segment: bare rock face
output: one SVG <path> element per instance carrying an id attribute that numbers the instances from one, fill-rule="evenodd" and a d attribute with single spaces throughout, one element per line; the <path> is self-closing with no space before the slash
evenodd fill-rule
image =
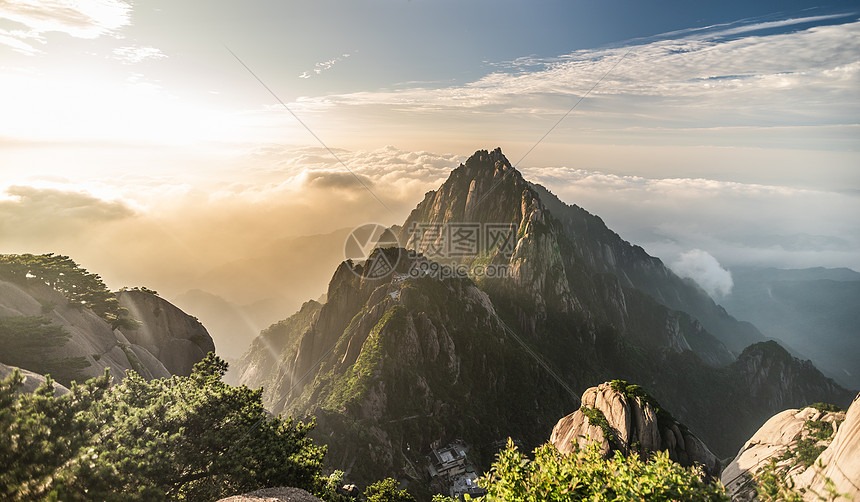
<path id="1" fill-rule="evenodd" d="M 687 467 L 698 463 L 709 476 L 718 476 L 720 469 L 720 461 L 699 439 L 665 412 L 661 411 L 658 404 L 637 386 L 628 385 L 620 380 L 587 389 L 582 396 L 582 407 L 559 421 L 553 429 L 550 442 L 564 453 L 570 453 L 576 448 L 574 444 L 582 447 L 592 442 L 598 442 L 605 457 L 620 450 L 624 455 L 657 451 L 668 451 L 670 458 Z"/>
<path id="2" fill-rule="evenodd" d="M 205 327 L 195 318 L 187 314 L 169 302 L 156 295 L 142 291 L 130 290 L 117 292 L 117 297 L 121 306 L 127 308 L 133 318 L 141 322 L 141 326 L 135 329 L 124 329 L 123 332 L 130 342 L 146 349 L 159 360 L 171 374 L 188 376 L 194 365 L 205 357 L 208 352 L 215 350 L 214 342 Z"/>
<path id="3" fill-rule="evenodd" d="M 47 380 L 43 375 L 22 369 L 0 363 L 0 380 L 6 379 L 12 374 L 15 369 L 18 369 L 24 378 L 22 385 L 17 392 L 24 393 L 32 393 Z M 69 389 L 55 381 L 54 380 L 53 385 L 55 396 L 60 396 L 70 393 Z"/>
<path id="4" fill-rule="evenodd" d="M 258 490 L 246 494 L 233 496 L 221 499 L 216 502 L 323 502 L 319 499 L 303 489 L 287 487 L 276 487 Z"/>
<path id="5" fill-rule="evenodd" d="M 721 478 L 733 500 L 740 501 L 756 500 L 754 477 L 775 460 L 775 472 L 807 500 L 820 500 L 819 496 L 829 497 L 833 491 L 836 495 L 832 500 L 860 500 L 860 421 L 860 394 L 846 412 L 824 411 L 812 407 L 785 410 L 772 417 L 745 443 L 734 460 L 723 471 Z M 811 448 L 824 449 L 808 466 L 798 460 L 798 450 Z M 812 434 L 817 430 L 827 431 L 832 427 L 836 434 Z"/>
<path id="6" fill-rule="evenodd" d="M 122 332 L 112 329 L 110 325 L 90 310 L 73 305 L 60 293 L 47 285 L 34 282 L 21 284 L 0 280 L 0 317 L 33 316 L 40 316 L 59 326 L 70 335 L 70 339 L 52 355 L 84 358 L 89 366 L 82 370 L 83 377 L 88 378 L 102 375 L 106 368 L 110 368 L 112 375 L 122 377 L 127 370 L 134 370 L 147 379 L 166 377 L 171 375 L 161 362 L 147 349 L 128 340 Z"/>

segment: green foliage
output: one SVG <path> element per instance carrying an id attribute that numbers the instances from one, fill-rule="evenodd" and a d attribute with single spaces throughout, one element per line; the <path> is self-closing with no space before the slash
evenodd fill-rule
<path id="1" fill-rule="evenodd" d="M 383 357 L 385 333 L 402 329 L 406 318 L 406 309 L 400 305 L 395 305 L 387 310 L 371 330 L 361 349 L 359 356 L 346 374 L 341 377 L 337 384 L 333 387 L 332 392 L 327 401 L 327 405 L 333 409 L 341 409 L 364 398 L 371 384 L 373 374 Z"/>
<path id="2" fill-rule="evenodd" d="M 833 423 L 819 420 L 809 420 L 804 425 L 809 432 L 809 436 L 819 441 L 828 441 L 833 437 L 834 433 Z"/>
<path id="3" fill-rule="evenodd" d="M 804 424 L 804 430 L 795 437 L 796 443 L 793 447 L 788 449 L 780 456 L 780 460 L 792 460 L 791 466 L 801 465 L 805 467 L 811 466 L 820 455 L 827 447 L 834 434 L 833 423 L 820 420 L 807 420 Z"/>
<path id="4" fill-rule="evenodd" d="M 41 374 L 49 374 L 62 384 L 67 386 L 74 380 L 82 381 L 84 377 L 81 370 L 91 365 L 84 357 L 60 357 L 52 355 L 69 341 L 70 335 L 60 326 L 52 324 L 49 319 L 39 316 L 13 316 L 0 319 L 0 345 L 3 349 L 0 355 L 0 361 L 8 365 L 20 367 Z"/>
<path id="5" fill-rule="evenodd" d="M 269 416 L 261 403 L 261 391 L 229 386 L 220 381 L 228 365 L 211 353 L 196 366 L 190 376 L 148 381 L 133 373 L 113 388 L 109 374 L 72 387 L 70 394 L 55 398 L 49 384 L 42 385 L 35 393 L 15 395 L 22 379 L 17 372 L 0 383 L 0 466 L 0 500 L 171 500 L 206 501 L 269 486 L 294 486 L 317 492 L 322 489 L 321 465 L 325 449 L 314 445 L 307 435 L 313 425 Z"/>
<path id="6" fill-rule="evenodd" d="M 784 470 L 777 468 L 777 459 L 770 459 L 769 463 L 759 470 L 754 478 L 756 485 L 756 492 L 758 499 L 764 502 L 803 502 L 802 495 L 794 489 L 794 485 L 790 478 L 786 480 Z"/>
<path id="7" fill-rule="evenodd" d="M 137 291 L 150 294 L 156 296 L 158 296 L 158 292 L 155 290 L 148 288 L 144 286 L 136 286 L 132 288 L 130 288 L 130 290 L 135 291 Z M 122 288 L 125 289 L 127 288 Z"/>
<path id="8" fill-rule="evenodd" d="M 612 430 L 603 412 L 599 409 L 591 407 L 583 406 L 579 409 L 588 419 L 589 425 L 600 427 L 603 432 L 604 437 L 610 442 L 614 441 L 614 435 L 612 434 Z"/>
<path id="9" fill-rule="evenodd" d="M 123 318 L 127 318 L 129 314 L 127 310 L 119 305 L 116 297 L 105 285 L 98 274 L 92 274 L 67 256 L 49 254 L 40 255 L 24 254 L 18 255 L 12 254 L 0 255 L 0 278 L 23 284 L 30 280 L 42 281 L 65 296 L 73 306 L 87 307 L 116 329 Z"/>
<path id="10" fill-rule="evenodd" d="M 596 443 L 567 455 L 560 453 L 554 446 L 547 444 L 536 449 L 534 460 L 530 460 L 509 441 L 507 449 L 500 452 L 488 476 L 479 480 L 479 484 L 489 493 L 482 499 L 487 502 L 610 501 L 628 500 L 655 501 L 729 501 L 723 487 L 703 480 L 700 472 L 693 468 L 685 468 L 670 460 L 666 452 L 658 452 L 647 462 L 634 455 L 626 458 L 619 453 L 609 460 L 603 459 Z"/>
<path id="11" fill-rule="evenodd" d="M 819 411 L 824 412 L 841 412 L 846 411 L 839 407 L 833 404 L 817 402 L 806 406 L 808 408 L 813 408 Z"/>
<path id="12" fill-rule="evenodd" d="M 327 502 L 354 502 L 354 499 L 346 495 L 339 493 L 338 490 L 343 484 L 345 475 L 344 471 L 336 470 L 327 477 L 322 479 L 321 487 L 320 491 L 316 493 L 318 497 Z"/>
<path id="13" fill-rule="evenodd" d="M 624 394 L 628 401 L 635 399 L 639 400 L 640 402 L 649 404 L 654 410 L 657 415 L 658 425 L 662 428 L 666 428 L 677 423 L 680 427 L 684 427 L 649 394 L 640 385 L 630 384 L 623 380 L 611 380 L 610 385 L 614 391 Z"/>
<path id="14" fill-rule="evenodd" d="M 376 482 L 367 487 L 364 492 L 367 502 L 415 502 L 415 498 L 405 490 L 399 490 L 399 484 L 394 478 L 388 478 Z"/>
<path id="15" fill-rule="evenodd" d="M 787 476 L 788 466 L 779 466 L 779 460 L 771 458 L 765 466 L 758 470 L 753 478 L 757 497 L 762 502 L 803 502 L 805 493 L 815 495 L 815 500 L 830 502 L 842 499 L 849 499 L 849 495 L 839 493 L 831 479 L 825 476 L 824 494 L 807 488 L 796 489 L 793 478 Z"/>
<path id="16" fill-rule="evenodd" d="M 799 439 L 792 451 L 795 461 L 795 465 L 803 465 L 804 467 L 808 467 L 813 464 L 820 454 L 826 449 L 826 445 L 822 444 L 818 444 L 817 440 L 810 436 Z"/>

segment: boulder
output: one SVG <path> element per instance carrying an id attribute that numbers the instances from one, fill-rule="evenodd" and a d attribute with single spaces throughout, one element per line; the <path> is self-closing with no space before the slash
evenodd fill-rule
<path id="1" fill-rule="evenodd" d="M 288 487 L 276 487 L 274 488 L 267 488 L 258 490 L 245 494 L 232 496 L 220 499 L 218 502 L 322 502 L 322 500 L 301 489 Z"/>
<path id="2" fill-rule="evenodd" d="M 582 395 L 582 408 L 558 421 L 552 432 L 550 442 L 563 453 L 571 453 L 577 446 L 582 447 L 592 442 L 598 443 L 604 455 L 608 457 L 616 450 L 625 455 L 636 453 L 644 454 L 655 451 L 667 451 L 672 459 L 685 466 L 701 465 L 705 473 L 716 477 L 720 471 L 720 461 L 703 442 L 667 414 L 659 418 L 655 401 L 638 389 L 639 396 L 625 390 L 635 388 L 617 380 L 587 389 Z M 590 423 L 587 409 L 597 410 L 605 417 L 606 423 Z"/>

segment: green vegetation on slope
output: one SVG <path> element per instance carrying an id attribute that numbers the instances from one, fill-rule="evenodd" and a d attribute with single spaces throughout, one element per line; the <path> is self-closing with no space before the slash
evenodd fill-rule
<path id="1" fill-rule="evenodd" d="M 721 484 L 703 480 L 700 472 L 693 468 L 685 468 L 670 460 L 666 452 L 658 452 L 649 461 L 643 461 L 636 455 L 625 457 L 619 453 L 609 460 L 602 458 L 598 445 L 594 444 L 567 455 L 560 453 L 554 446 L 547 444 L 535 450 L 533 460 L 527 458 L 510 441 L 507 448 L 500 452 L 488 476 L 479 480 L 479 484 L 488 491 L 484 502 L 601 501 L 631 500 L 650 501 L 729 501 Z"/>
<path id="2" fill-rule="evenodd" d="M 649 394 L 640 386 L 635 384 L 629 384 L 623 380 L 612 380 L 610 383 L 612 389 L 624 395 L 628 401 L 635 399 L 644 404 L 650 405 L 654 410 L 657 415 L 658 423 L 661 429 L 668 428 L 676 424 L 680 427 L 685 428 L 685 426 L 679 422 Z"/>
<path id="3" fill-rule="evenodd" d="M 400 490 L 398 482 L 392 478 L 385 479 L 369 485 L 364 492 L 367 502 L 415 502 L 415 498 L 405 490 Z"/>
<path id="4" fill-rule="evenodd" d="M 36 500 L 173 500 L 206 501 L 263 487 L 295 486 L 319 493 L 325 484 L 320 472 L 325 449 L 314 445 L 306 435 L 313 425 L 270 417 L 262 405 L 261 392 L 242 387 L 231 387 L 220 381 L 228 365 L 211 353 L 196 366 L 190 376 L 148 381 L 133 373 L 112 388 L 109 374 L 72 386 L 70 394 L 55 398 L 49 381 L 32 394 L 15 394 L 23 379 L 18 372 L 0 382 L 0 466 L 0 499 L 13 501 Z"/>
<path id="5" fill-rule="evenodd" d="M 404 306 L 396 305 L 387 310 L 373 328 L 362 346 L 358 359 L 341 378 L 337 379 L 326 402 L 327 407 L 336 410 L 344 409 L 351 404 L 360 402 L 366 395 L 372 382 L 372 376 L 383 358 L 385 338 L 384 329 L 393 330 L 401 329 L 406 316 L 406 312 Z"/>
<path id="6" fill-rule="evenodd" d="M 590 425 L 598 427 L 603 431 L 604 439 L 605 437 L 611 444 L 615 439 L 610 426 L 603 412 L 597 408 L 583 406 L 579 409 L 587 418 Z"/>
<path id="7" fill-rule="evenodd" d="M 74 305 L 88 308 L 111 325 L 114 329 L 122 327 L 134 327 L 137 323 L 128 317 L 129 313 L 126 309 L 120 306 L 116 297 L 105 285 L 98 274 L 92 274 L 67 256 L 49 254 L 40 255 L 24 254 L 19 255 L 13 254 L 0 255 L 0 278 L 23 285 L 32 280 L 41 281 L 62 294 Z"/>
<path id="8" fill-rule="evenodd" d="M 74 380 L 83 381 L 82 369 L 89 367 L 90 363 L 83 357 L 58 357 L 53 355 L 67 343 L 70 337 L 63 327 L 52 324 L 49 319 L 39 316 L 13 316 L 0 319 L 0 346 L 2 350 L 0 361 L 5 364 L 22 368 L 45 375 L 49 374 L 60 383 L 67 386 Z"/>

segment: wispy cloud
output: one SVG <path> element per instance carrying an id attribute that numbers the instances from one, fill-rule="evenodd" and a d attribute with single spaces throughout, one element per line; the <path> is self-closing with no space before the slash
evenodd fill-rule
<path id="1" fill-rule="evenodd" d="M 145 46 L 127 46 L 114 49 L 113 52 L 114 58 L 120 61 L 124 64 L 136 64 L 148 60 L 158 60 L 167 58 L 167 55 L 157 48 Z"/>
<path id="2" fill-rule="evenodd" d="M 337 63 L 350 57 L 351 53 L 344 53 L 338 56 L 325 61 L 315 63 L 313 70 L 302 72 L 298 77 L 305 79 L 310 78 L 315 75 L 319 75 L 333 67 Z"/>
<path id="3" fill-rule="evenodd" d="M 60 32 L 78 38 L 90 39 L 113 33 L 117 30 L 131 23 L 132 6 L 124 0 L 78 0 L 73 2 L 60 0 L 4 0 L 0 5 L 0 19 L 20 26 L 19 29 L 0 31 L 0 43 L 8 46 L 19 52 L 30 54 L 41 52 L 27 40 L 34 40 L 44 43 L 43 33 Z"/>
<path id="4" fill-rule="evenodd" d="M 592 93 L 574 115 L 587 113 L 587 128 L 617 130 L 631 127 L 664 128 L 666 137 L 679 128 L 804 126 L 858 124 L 860 107 L 860 21 L 810 27 L 785 33 L 760 32 L 777 27 L 788 27 L 825 19 L 820 17 L 765 22 L 746 26 L 729 26 L 703 33 L 684 34 L 621 47 L 577 51 L 557 58 L 542 59 L 529 57 L 504 64 L 497 70 L 464 85 L 414 88 L 332 95 L 304 99 L 301 104 L 307 108 L 350 110 L 387 113 L 420 112 L 431 118 L 435 112 L 452 124 L 462 115 L 471 121 L 501 117 L 538 119 L 560 116 L 632 46 L 630 54 Z"/>

